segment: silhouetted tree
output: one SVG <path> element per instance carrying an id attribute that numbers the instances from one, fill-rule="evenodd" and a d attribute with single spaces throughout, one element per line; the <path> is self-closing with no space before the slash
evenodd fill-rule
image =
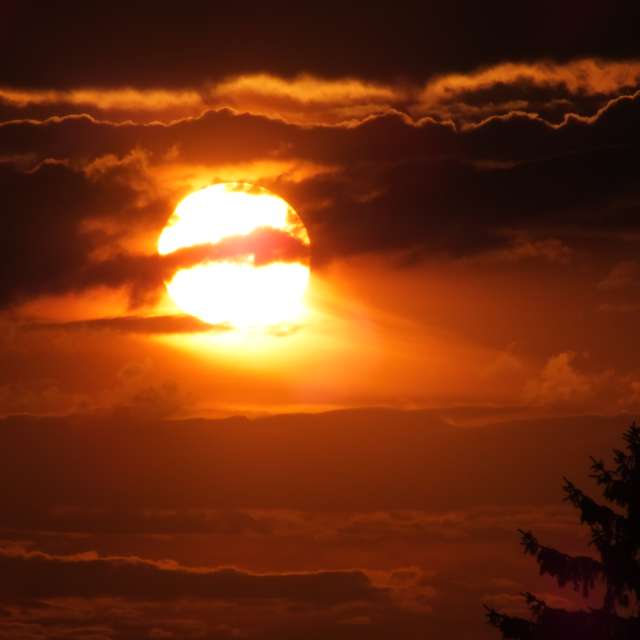
<path id="1" fill-rule="evenodd" d="M 547 574 L 555 578 L 559 586 L 571 585 L 586 598 L 597 584 L 604 586 L 604 596 L 601 608 L 578 611 L 569 611 L 550 607 L 544 601 L 529 593 L 523 594 L 531 612 L 530 619 L 508 616 L 488 607 L 488 621 L 500 630 L 505 640 L 640 640 L 640 525 L 640 428 L 634 423 L 624 434 L 625 450 L 614 450 L 614 469 L 607 468 L 602 460 L 592 459 L 592 476 L 602 488 L 603 495 L 612 507 L 597 503 L 565 478 L 564 490 L 568 501 L 580 511 L 581 522 L 591 529 L 591 545 L 596 549 L 599 560 L 584 556 L 571 556 L 540 544 L 532 532 L 520 530 L 521 542 L 525 553 L 534 557 L 542 575 Z"/>

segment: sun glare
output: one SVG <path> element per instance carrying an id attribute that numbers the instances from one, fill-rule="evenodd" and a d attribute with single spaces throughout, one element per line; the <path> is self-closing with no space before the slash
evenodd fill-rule
<path id="1" fill-rule="evenodd" d="M 210 324 L 231 326 L 235 328 L 270 327 L 295 323 L 304 311 L 303 300 L 309 278 L 309 238 L 305 227 L 297 213 L 285 200 L 263 188 L 246 183 L 222 183 L 191 193 L 180 202 L 159 237 L 157 247 L 160 255 L 169 255 L 179 250 L 204 245 L 211 245 L 211 257 L 192 265 L 178 268 L 166 285 L 170 297 L 181 310 Z M 258 237 L 255 233 L 274 231 L 299 250 L 285 257 L 275 252 L 271 260 L 256 261 Z M 227 242 L 242 241 L 236 250 L 229 251 Z M 215 250 L 227 246 L 223 252 Z"/>

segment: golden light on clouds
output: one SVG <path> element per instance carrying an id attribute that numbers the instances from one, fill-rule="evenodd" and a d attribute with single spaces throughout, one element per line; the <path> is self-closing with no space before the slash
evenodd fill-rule
<path id="1" fill-rule="evenodd" d="M 365 82 L 361 80 L 352 78 L 345 78 L 334 80 L 328 80 L 308 75 L 301 75 L 293 79 L 287 79 L 264 73 L 263 74 L 241 75 L 222 82 L 215 87 L 215 93 L 219 96 L 239 97 L 260 96 L 271 96 L 275 98 L 287 99 L 305 103 L 336 104 L 340 105 L 367 102 L 389 102 L 396 101 L 399 97 L 397 90 L 389 86 Z"/>
<path id="2" fill-rule="evenodd" d="M 23 107 L 35 105 L 58 104 L 65 104 L 77 106 L 92 106 L 102 110 L 133 109 L 145 111 L 153 111 L 174 108 L 194 108 L 203 109 L 205 105 L 199 92 L 193 89 L 185 90 L 155 89 L 138 89 L 129 87 L 113 88 L 76 88 L 68 90 L 60 90 L 48 89 L 41 90 L 31 89 L 16 89 L 8 87 L 0 87 L 0 100 L 16 107 Z"/>
<path id="3" fill-rule="evenodd" d="M 304 309 L 303 300 L 309 278 L 309 237 L 300 217 L 286 201 L 265 189 L 246 183 L 222 183 L 193 192 L 179 203 L 158 240 L 158 253 L 163 256 L 194 247 L 210 248 L 210 252 L 195 264 L 180 268 L 165 285 L 170 297 L 181 310 L 213 325 L 228 325 L 234 328 L 269 327 L 293 324 L 299 319 Z"/>
<path id="4" fill-rule="evenodd" d="M 507 62 L 482 68 L 469 73 L 451 73 L 440 75 L 427 82 L 419 97 L 418 104 L 425 108 L 430 108 L 460 99 L 466 94 L 484 91 L 497 87 L 527 85 L 541 88 L 548 87 L 563 88 L 571 95 L 595 95 L 610 96 L 624 90 L 633 90 L 640 80 L 640 61 L 636 59 L 618 61 L 583 58 L 566 63 L 557 63 L 549 61 L 517 62 Z"/>

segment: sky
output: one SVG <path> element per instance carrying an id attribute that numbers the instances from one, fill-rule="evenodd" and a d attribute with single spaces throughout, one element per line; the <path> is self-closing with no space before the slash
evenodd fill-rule
<path id="1" fill-rule="evenodd" d="M 483 621 L 482 603 L 520 612 L 519 592 L 536 590 L 569 607 L 576 596 L 541 578 L 517 548 L 517 527 L 531 528 L 572 549 L 586 543 L 560 493 L 563 473 L 587 483 L 588 455 L 605 456 L 640 407 L 637 322 L 640 305 L 640 164 L 640 55 L 633 10 L 623 3 L 421 3 L 378 3 L 366 10 L 341 3 L 251 3 L 233 7 L 189 3 L 53 4 L 8 1 L 1 8 L 0 33 L 0 249 L 3 265 L 0 275 L 0 564 L 12 578 L 0 588 L 0 639 L 98 640 L 263 638 L 451 638 L 483 640 L 497 636 Z M 310 269 L 301 313 L 287 322 L 243 327 L 188 315 L 166 288 L 178 269 L 246 254 L 249 245 L 260 265 Z M 191 193 L 222 183 L 247 183 L 281 197 L 296 214 L 294 229 L 257 228 L 249 238 L 228 235 L 218 244 L 187 246 L 168 256 L 157 247 L 160 234 L 174 223 L 176 207 Z M 219 277 L 191 293 L 217 310 L 240 300 L 258 321 L 291 299 L 290 285 L 218 293 Z"/>

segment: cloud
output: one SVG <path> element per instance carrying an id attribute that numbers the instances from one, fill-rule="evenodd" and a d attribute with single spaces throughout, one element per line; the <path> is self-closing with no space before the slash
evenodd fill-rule
<path id="1" fill-rule="evenodd" d="M 0 169 L 0 190 L 4 194 L 6 211 L 5 228 L 0 244 L 5 266 L 0 283 L 0 305 L 4 306 L 21 298 L 49 292 L 68 290 L 71 282 L 78 277 L 82 280 L 87 275 L 78 275 L 86 269 L 92 252 L 100 238 L 82 232 L 81 224 L 88 217 L 99 217 L 115 210 L 128 211 L 136 191 L 125 185 L 90 181 L 80 173 L 69 169 L 64 164 L 48 163 L 29 173 L 19 172 L 9 167 Z"/>
<path id="2" fill-rule="evenodd" d="M 177 504 L 169 508 L 126 508 L 68 505 L 59 505 L 32 516 L 24 530 L 14 530 L 12 535 L 58 534 L 88 538 L 106 535 L 167 536 L 181 535 L 230 537 L 239 541 L 244 538 L 256 541 L 317 540 L 329 545 L 371 547 L 395 541 L 413 545 L 475 541 L 510 540 L 515 530 L 524 523 L 547 535 L 571 534 L 575 528 L 573 513 L 569 507 L 512 505 L 504 506 L 485 505 L 464 510 L 395 509 L 391 510 L 335 512 L 321 510 L 184 508 Z"/>
<path id="3" fill-rule="evenodd" d="M 627 260 L 619 262 L 612 267 L 610 271 L 598 284 L 598 288 L 607 291 L 624 289 L 628 289 L 630 286 L 640 284 L 640 263 L 636 260 Z"/>
<path id="4" fill-rule="evenodd" d="M 625 373 L 616 371 L 610 368 L 597 368 L 590 364 L 588 354 L 580 354 L 570 351 L 565 351 L 554 355 L 549 358 L 538 375 L 525 383 L 523 395 L 525 401 L 534 405 L 559 408 L 563 406 L 574 411 L 579 408 L 583 410 L 607 411 L 614 407 L 621 411 L 635 411 L 638 406 L 637 383 L 637 374 L 635 370 Z"/>
<path id="5" fill-rule="evenodd" d="M 263 73 L 237 76 L 223 81 L 212 88 L 212 105 L 230 107 L 243 111 L 277 117 L 293 122 L 323 124 L 362 119 L 373 114 L 392 110 L 407 101 L 407 91 L 393 86 L 365 81 L 356 78 L 324 79 L 307 74 L 300 75 L 290 79 Z"/>
<path id="6" fill-rule="evenodd" d="M 259 227 L 250 233 L 239 236 L 229 236 L 214 244 L 197 245 L 177 250 L 161 258 L 167 265 L 168 272 L 175 272 L 175 270 L 208 261 L 244 259 L 248 256 L 253 256 L 254 264 L 260 266 L 274 262 L 308 262 L 309 248 L 306 238 L 299 238 L 289 232 L 269 227 Z"/>
<path id="7" fill-rule="evenodd" d="M 217 326 L 211 325 L 190 316 L 119 316 L 108 318 L 100 318 L 67 322 L 51 323 L 27 323 L 22 326 L 27 330 L 56 331 L 110 331 L 135 334 L 152 335 L 176 334 L 213 331 L 225 331 L 229 328 L 223 325 Z"/>
<path id="8" fill-rule="evenodd" d="M 336 105 L 343 105 L 355 102 L 395 101 L 397 95 L 391 88 L 366 82 L 356 79 L 339 79 L 325 80 L 309 75 L 301 75 L 292 79 L 286 79 L 266 74 L 256 74 L 234 77 L 216 85 L 216 91 L 220 96 L 229 95 L 233 96 L 246 94 L 251 95 L 257 94 L 266 96 L 285 97 L 301 103 L 316 103 Z"/>
<path id="9" fill-rule="evenodd" d="M 173 416 L 189 405 L 189 395 L 185 393 L 174 380 L 166 380 L 159 384 L 148 384 L 140 388 L 134 388 L 133 392 L 124 397 L 120 403 L 116 403 L 112 411 L 123 419 L 133 419 L 156 420 Z"/>
<path id="10" fill-rule="evenodd" d="M 481 120 L 491 115 L 516 111 L 547 112 L 560 121 L 564 115 L 573 111 L 580 113 L 592 113 L 609 99 L 624 93 L 634 93 L 640 85 L 640 59 L 610 60 L 592 58 L 583 58 L 563 63 L 549 61 L 507 62 L 485 67 L 468 73 L 449 73 L 440 75 L 428 81 L 413 108 L 416 112 L 468 122 Z"/>
<path id="11" fill-rule="evenodd" d="M 315 633 L 336 638 L 388 637 L 393 630 L 401 629 L 401 637 L 411 637 L 432 620 L 433 605 L 438 593 L 425 582 L 426 573 L 420 567 L 406 567 L 394 570 L 373 572 L 347 571 L 309 573 L 253 574 L 232 570 L 184 574 L 182 567 L 171 562 L 155 563 L 134 557 L 105 557 L 88 554 L 57 556 L 33 551 L 24 553 L 20 560 L 22 579 L 16 586 L 23 586 L 29 572 L 36 578 L 43 572 L 61 575 L 69 580 L 92 577 L 101 562 L 111 563 L 102 585 L 77 596 L 49 596 L 39 599 L 12 597 L 4 600 L 3 615 L 0 621 L 0 637 L 30 639 L 41 637 L 134 640 L 140 638 L 208 638 L 219 640 L 257 635 L 264 638 L 307 638 Z M 123 574 L 132 577 L 132 583 L 126 586 L 127 596 L 95 595 L 111 592 L 113 585 L 120 594 L 119 581 Z M 230 588 L 222 597 L 208 594 L 217 591 L 216 580 Z M 176 598 L 170 588 L 165 595 L 165 583 L 170 580 L 179 585 Z M 59 592 L 66 593 L 80 590 L 82 586 L 68 583 Z M 242 582 L 242 596 L 237 596 L 237 586 Z M 50 591 L 39 586 L 34 591 Z M 360 579 L 365 587 L 364 592 L 358 583 Z M 13 550 L 14 559 L 21 552 Z M 189 589 L 190 582 L 198 586 Z M 155 578 L 157 583 L 146 581 Z"/>
<path id="12" fill-rule="evenodd" d="M 528 400 L 535 403 L 550 404 L 569 401 L 574 402 L 582 402 L 592 390 L 592 383 L 589 377 L 576 369 L 573 364 L 577 354 L 571 352 L 562 352 L 550 358 L 545 365 L 538 380 L 528 382 L 525 394 Z"/>
<path id="13" fill-rule="evenodd" d="M 57 380 L 47 379 L 38 379 L 27 382 L 12 382 L 0 386 L 0 411 L 3 415 L 10 414 L 19 414 L 31 412 L 44 415 L 51 415 L 83 412 L 89 409 L 92 403 L 90 397 L 85 393 L 65 389 Z"/>
<path id="14" fill-rule="evenodd" d="M 226 108 L 304 123 L 333 123 L 353 119 L 358 119 L 399 106 L 407 100 L 407 92 L 389 85 L 369 82 L 354 78 L 324 79 L 304 74 L 290 79 L 263 73 L 231 77 L 209 86 L 203 84 L 194 88 L 175 89 L 122 87 L 51 89 L 41 89 L 0 87 L 0 120 L 43 119 L 62 113 L 87 113 L 120 121 L 150 122 L 157 120 L 168 122 L 181 118 L 197 116 L 208 109 Z"/>
<path id="15" fill-rule="evenodd" d="M 7 578 L 0 589 L 0 598 L 11 601 L 35 599 L 80 597 L 84 598 L 117 597 L 146 600 L 157 600 L 187 598 L 206 598 L 228 600 L 259 599 L 281 599 L 327 605 L 346 601 L 384 599 L 384 591 L 374 587 L 363 573 L 356 571 L 331 571 L 291 574 L 254 574 L 230 568 L 218 569 L 187 568 L 174 562 L 146 560 L 138 557 L 100 556 L 92 552 L 67 556 L 53 555 L 42 552 L 0 548 L 0 567 Z"/>
<path id="16" fill-rule="evenodd" d="M 528 238 L 523 232 L 513 238 L 512 245 L 506 248 L 487 253 L 482 256 L 483 260 L 491 262 L 517 262 L 531 260 L 539 260 L 554 264 L 568 264 L 572 259 L 574 251 L 562 241 L 556 238 L 546 238 L 536 239 Z"/>
<path id="17" fill-rule="evenodd" d="M 15 89 L 8 87 L 0 87 L 0 101 L 16 107 L 24 108 L 33 105 L 53 105 L 59 108 L 93 108 L 101 111 L 124 110 L 150 112 L 180 107 L 185 110 L 199 109 L 204 110 L 205 106 L 201 96 L 197 91 L 191 90 L 137 89 L 130 87 L 119 88 L 87 89 L 80 88 L 65 90 L 47 89 Z"/>

